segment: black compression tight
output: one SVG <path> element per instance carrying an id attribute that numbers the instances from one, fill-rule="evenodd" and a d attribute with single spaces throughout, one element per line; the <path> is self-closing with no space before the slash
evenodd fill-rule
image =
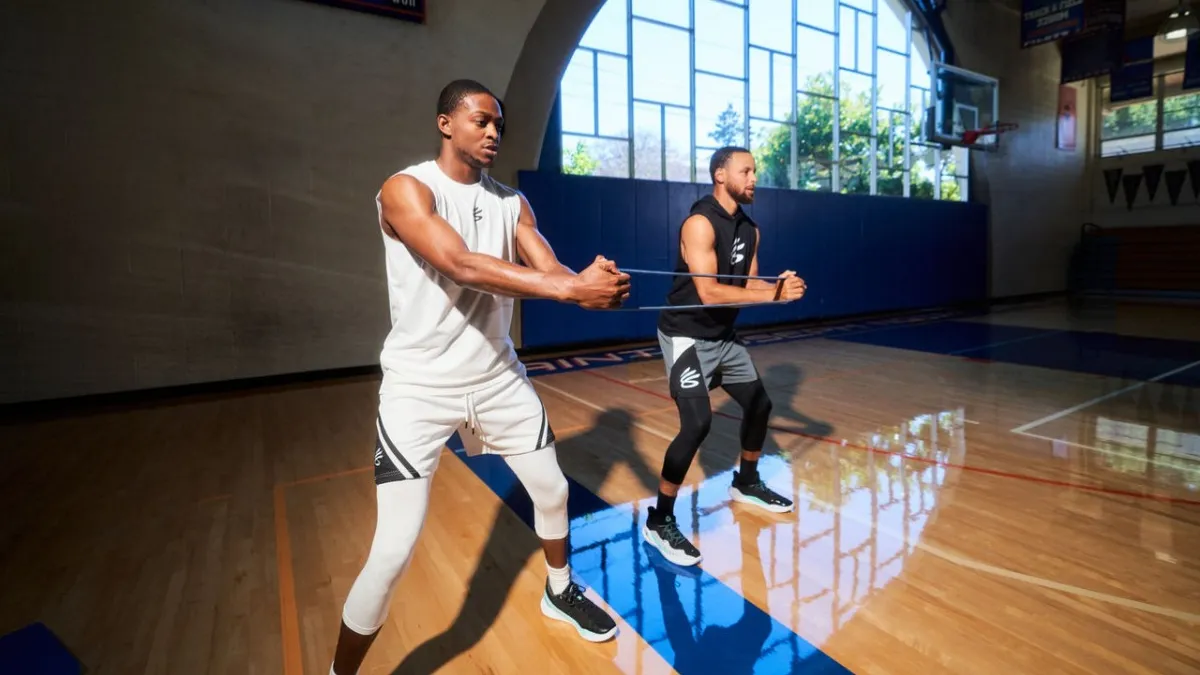
<path id="1" fill-rule="evenodd" d="M 662 469 L 662 478 L 675 485 L 681 485 L 700 445 L 709 433 L 712 417 L 710 401 L 707 396 L 683 396 L 675 399 L 680 419 L 680 431 L 667 448 Z"/>
<path id="2" fill-rule="evenodd" d="M 680 419 L 680 431 L 667 448 L 662 470 L 662 478 L 676 486 L 682 483 L 699 447 L 710 431 L 712 420 L 711 404 L 708 396 L 682 396 L 675 399 Z M 741 406 L 743 412 L 740 430 L 741 450 L 760 451 L 764 443 L 772 405 L 768 395 L 760 380 L 723 385 L 724 390 Z"/>
<path id="3" fill-rule="evenodd" d="M 739 404 L 743 411 L 740 432 L 740 438 L 743 450 L 754 451 L 761 451 L 765 440 L 768 423 L 772 409 L 772 403 L 760 379 L 752 382 L 741 382 L 724 386 L 725 391 Z"/>

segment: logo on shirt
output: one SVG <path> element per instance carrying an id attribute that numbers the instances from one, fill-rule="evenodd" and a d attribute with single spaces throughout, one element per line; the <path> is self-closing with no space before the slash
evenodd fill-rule
<path id="1" fill-rule="evenodd" d="M 483 211 L 480 207 L 476 206 L 473 210 L 474 221 L 479 222 L 483 217 Z"/>
<path id="2" fill-rule="evenodd" d="M 747 245 L 739 237 L 735 239 L 732 249 L 731 263 L 735 265 L 743 261 L 745 258 L 744 252 Z"/>

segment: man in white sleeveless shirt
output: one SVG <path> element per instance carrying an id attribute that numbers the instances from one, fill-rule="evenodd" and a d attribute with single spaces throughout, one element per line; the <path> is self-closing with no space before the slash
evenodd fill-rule
<path id="1" fill-rule="evenodd" d="M 444 87 L 438 102 L 437 126 L 443 140 L 438 158 L 412 166 L 388 178 L 377 197 L 379 224 L 383 235 L 392 326 L 380 356 L 384 374 L 376 423 L 375 475 L 378 517 L 370 553 L 346 600 L 331 674 L 356 674 L 384 619 L 398 580 L 408 564 L 424 520 L 432 479 L 445 443 L 456 430 L 469 451 L 501 454 L 526 489 L 535 507 L 535 528 L 546 556 L 548 576 L 540 606 L 546 616 L 570 623 L 585 640 L 605 641 L 617 632 L 614 620 L 585 596 L 571 577 L 567 559 L 567 482 L 556 459 L 555 439 L 541 401 L 516 354 L 509 335 L 514 297 L 551 299 L 593 309 L 616 308 L 629 296 L 629 277 L 601 256 L 579 274 L 562 265 L 538 230 L 532 210 L 523 195 L 482 173 L 495 159 L 504 124 L 501 103 L 481 83 L 459 79 Z"/>

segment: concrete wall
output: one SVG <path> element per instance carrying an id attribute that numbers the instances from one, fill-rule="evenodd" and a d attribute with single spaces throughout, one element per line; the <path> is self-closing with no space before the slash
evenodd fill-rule
<path id="1" fill-rule="evenodd" d="M 1072 248 L 1089 209 L 1086 174 L 1091 128 L 1090 84 L 1078 83 L 1077 145 L 1074 151 L 1056 149 L 1056 124 L 1061 62 L 1057 45 L 1051 44 L 1021 50 L 1019 38 L 1019 13 L 995 0 L 949 1 L 944 17 L 960 66 L 1000 79 L 1000 120 L 1020 123 L 1020 129 L 1003 134 L 999 152 L 972 152 L 973 196 L 991 205 L 991 296 L 1002 297 L 1066 289 L 1067 270 Z"/>
<path id="2" fill-rule="evenodd" d="M 533 103 L 505 95 L 511 112 L 538 108 L 538 83 L 512 75 L 547 0 L 440 0 L 430 3 L 426 26 L 296 0 L 82 3 L 21 0 L 0 4 L 0 124 L 0 250 L 0 403 L 374 364 L 389 322 L 374 196 L 387 175 L 437 151 L 434 114 L 437 92 L 450 79 L 472 76 L 503 94 L 516 79 Z M 596 3 L 553 1 L 538 30 L 574 45 Z M 511 121 L 508 154 L 537 158 L 544 119 Z M 583 17 L 563 24 L 564 5 Z"/>

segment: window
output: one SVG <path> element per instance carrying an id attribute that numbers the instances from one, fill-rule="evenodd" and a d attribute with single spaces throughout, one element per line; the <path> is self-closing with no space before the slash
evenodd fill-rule
<path id="1" fill-rule="evenodd" d="M 1182 90 L 1183 71 L 1175 71 L 1155 75 L 1151 98 L 1111 103 L 1111 88 L 1106 85 L 1099 88 L 1100 141 L 1099 152 L 1102 158 L 1190 147 L 1200 144 L 1200 93 Z"/>
<path id="2" fill-rule="evenodd" d="M 749 147 L 757 158 L 760 183 L 770 187 L 862 194 L 966 200 L 968 151 L 925 143 L 922 124 L 930 98 L 929 51 L 905 0 L 607 0 L 580 42 L 560 82 L 563 170 L 568 173 L 708 183 L 707 163 L 716 147 L 733 144 Z M 1193 110 L 1180 107 L 1180 120 L 1200 119 L 1199 99 Z"/>

